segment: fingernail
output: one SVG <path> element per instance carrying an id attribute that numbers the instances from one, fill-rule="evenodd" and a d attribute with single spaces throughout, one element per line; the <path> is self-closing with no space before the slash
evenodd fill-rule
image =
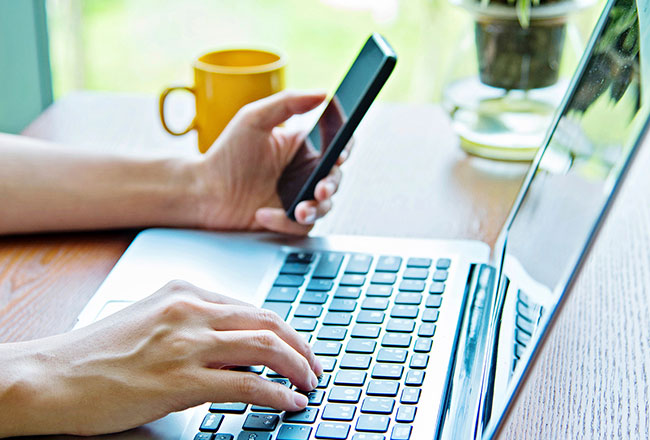
<path id="1" fill-rule="evenodd" d="M 317 387 L 318 383 L 318 379 L 314 373 L 312 371 L 311 373 L 311 377 L 310 381 L 311 385 L 311 389 L 315 389 Z"/>
<path id="2" fill-rule="evenodd" d="M 301 409 L 307 406 L 308 402 L 308 400 L 306 396 L 302 394 L 296 393 L 294 391 L 294 401 L 297 406 Z"/>
<path id="3" fill-rule="evenodd" d="M 325 188 L 329 196 L 332 196 L 335 192 L 335 187 L 333 183 L 329 182 L 328 182 L 326 183 L 325 184 Z"/>
<path id="4" fill-rule="evenodd" d="M 314 223 L 316 219 L 317 213 L 316 208 L 311 207 L 313 208 L 307 208 L 306 214 L 304 222 L 310 224 Z"/>
<path id="5" fill-rule="evenodd" d="M 316 357 L 315 356 L 314 363 L 314 372 L 318 374 L 319 375 L 323 373 L 323 369 L 322 364 L 318 358 Z"/>

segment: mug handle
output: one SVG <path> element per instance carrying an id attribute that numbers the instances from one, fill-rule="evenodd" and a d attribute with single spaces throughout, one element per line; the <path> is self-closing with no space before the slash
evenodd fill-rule
<path id="1" fill-rule="evenodd" d="M 167 97 L 172 91 L 179 90 L 184 90 L 193 94 L 196 100 L 195 90 L 193 88 L 184 86 L 173 86 L 165 89 L 161 94 L 159 100 L 159 112 L 162 125 L 165 130 L 170 134 L 176 136 L 180 136 L 185 134 L 195 128 L 195 120 L 194 118 L 186 129 L 180 132 L 175 132 L 170 129 L 166 123 L 165 119 L 164 110 L 164 104 Z"/>

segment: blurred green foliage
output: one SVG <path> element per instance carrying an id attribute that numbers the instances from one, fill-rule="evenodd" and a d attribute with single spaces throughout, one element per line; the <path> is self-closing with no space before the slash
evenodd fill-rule
<path id="1" fill-rule="evenodd" d="M 278 48 L 288 55 L 287 85 L 291 88 L 332 90 L 346 72 L 366 38 L 374 31 L 383 34 L 393 46 L 399 57 L 396 70 L 380 95 L 381 99 L 393 101 L 437 101 L 449 65 L 460 39 L 468 37 L 471 19 L 466 12 L 450 5 L 446 0 L 198 0 L 47 0 L 55 97 L 79 88 L 114 91 L 157 93 L 169 84 L 192 83 L 191 63 L 201 53 L 225 46 L 263 46 Z"/>

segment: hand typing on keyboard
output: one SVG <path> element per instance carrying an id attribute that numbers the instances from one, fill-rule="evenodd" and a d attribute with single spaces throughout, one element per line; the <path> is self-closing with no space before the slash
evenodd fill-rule
<path id="1" fill-rule="evenodd" d="M 184 282 L 177 281 L 168 284 L 150 297 L 89 326 L 69 333 L 27 342 L 0 345 L 0 386 L 7 391 L 0 398 L 0 437 L 14 435 L 60 433 L 88 435 L 126 430 L 157 419 L 169 413 L 208 402 L 245 402 L 286 411 L 299 411 L 307 406 L 309 398 L 287 386 L 291 381 L 299 390 L 310 391 L 316 388 L 323 369 L 306 341 L 276 314 L 224 296 L 203 290 Z M 251 372 L 233 370 L 233 366 L 265 365 L 286 379 L 266 379 Z M 10 382 L 16 386 L 4 388 Z"/>

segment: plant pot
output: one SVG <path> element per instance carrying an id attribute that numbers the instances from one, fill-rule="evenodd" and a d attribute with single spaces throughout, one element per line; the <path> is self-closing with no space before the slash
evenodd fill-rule
<path id="1" fill-rule="evenodd" d="M 517 19 L 501 19 L 488 16 L 478 16 L 475 21 L 475 35 L 480 81 L 487 85 L 507 90 L 527 90 L 551 86 L 558 81 L 560 61 L 563 49 L 566 31 L 566 16 L 543 19 L 532 20 L 528 28 L 523 28 Z"/>

